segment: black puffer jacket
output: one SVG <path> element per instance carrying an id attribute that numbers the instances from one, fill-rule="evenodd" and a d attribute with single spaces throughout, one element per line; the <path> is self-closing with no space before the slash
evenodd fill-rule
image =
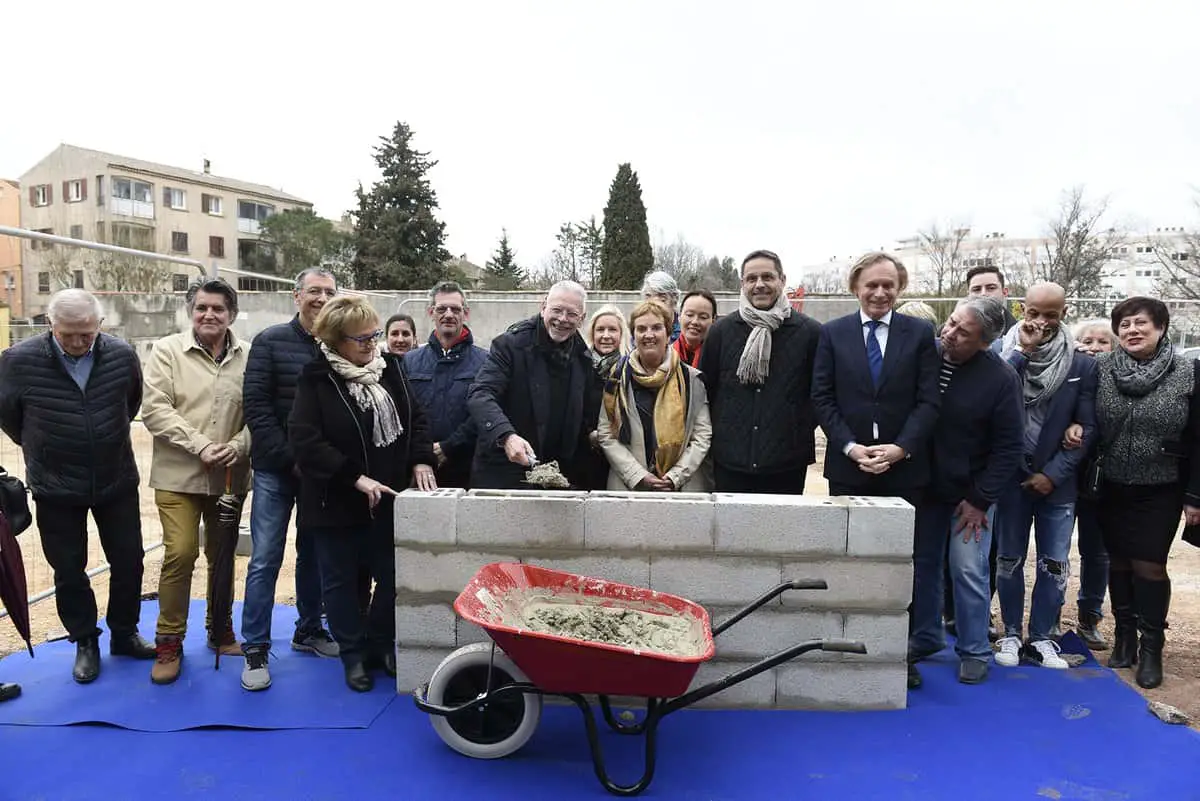
<path id="1" fill-rule="evenodd" d="M 243 381 L 244 419 L 251 433 L 251 463 L 255 470 L 279 473 L 291 473 L 295 461 L 288 439 L 288 418 L 295 398 L 297 382 L 302 371 L 317 355 L 319 348 L 313 337 L 305 331 L 296 315 L 291 321 L 268 327 L 255 336 L 249 353 Z"/>
<path id="2" fill-rule="evenodd" d="M 750 333 L 750 326 L 736 312 L 717 321 L 710 330 L 704 344 L 699 367 L 707 390 L 713 429 L 711 456 L 716 464 L 728 470 L 753 474 L 768 474 L 804 469 L 815 461 L 815 411 L 811 399 L 813 368 L 820 335 L 820 324 L 804 314 L 791 313 L 772 335 L 772 350 L 768 377 L 764 385 L 742 385 L 736 374 L 741 355 Z"/>
<path id="3" fill-rule="evenodd" d="M 140 408 L 142 393 L 142 372 L 136 353 L 125 341 L 101 333 L 94 344 L 92 369 L 84 392 L 67 373 L 49 333 L 19 343 L 0 355 L 0 424 L 9 437 L 24 450 L 27 482 L 35 499 L 80 505 L 97 505 L 138 487 L 139 477 L 130 439 L 130 423 Z"/>
<path id="4" fill-rule="evenodd" d="M 335 373 L 324 354 L 319 355 L 303 369 L 289 420 L 289 441 L 301 474 L 298 520 L 301 525 L 339 528 L 368 525 L 373 517 L 366 495 L 354 488 L 354 484 L 360 475 L 366 475 L 398 491 L 409 487 L 412 466 L 416 464 L 436 465 L 424 415 L 414 399 L 400 368 L 400 359 L 392 354 L 383 354 L 386 365 L 382 379 L 396 406 L 404 432 L 390 445 L 380 449 L 372 444 L 373 417 L 371 413 L 362 411 L 351 397 L 343 379 Z"/>

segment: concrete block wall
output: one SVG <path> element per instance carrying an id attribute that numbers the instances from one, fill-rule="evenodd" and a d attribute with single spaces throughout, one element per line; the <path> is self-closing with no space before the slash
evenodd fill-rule
<path id="1" fill-rule="evenodd" d="M 825 579 L 828 590 L 790 591 L 716 637 L 716 657 L 700 667 L 694 687 L 742 668 L 798 642 L 811 639 L 852 639 L 866 643 L 868 655 L 812 652 L 708 698 L 703 706 L 817 709 L 898 709 L 906 704 L 907 607 L 911 596 L 913 508 L 900 499 L 880 498 L 604 492 L 461 490 L 444 489 L 429 493 L 408 489 L 395 503 L 397 690 L 404 693 L 428 681 L 440 662 L 457 647 L 488 639 L 484 632 L 456 617 L 451 603 L 479 568 L 493 561 L 518 561 L 676 594 L 706 606 L 716 623 L 784 580 Z"/>

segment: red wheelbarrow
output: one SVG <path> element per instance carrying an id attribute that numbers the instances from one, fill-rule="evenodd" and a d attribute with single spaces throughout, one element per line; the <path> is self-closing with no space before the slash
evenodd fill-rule
<path id="1" fill-rule="evenodd" d="M 613 795 L 635 796 L 649 786 L 654 776 L 656 729 L 662 718 L 807 652 L 817 650 L 866 654 L 862 642 L 817 640 L 798 643 L 760 661 L 688 692 L 699 665 L 714 656 L 713 638 L 789 590 L 827 590 L 824 580 L 797 580 L 778 585 L 713 628 L 705 608 L 683 598 L 623 584 L 519 563 L 494 563 L 482 567 L 453 602 L 458 615 L 485 630 L 493 642 L 468 645 L 453 652 L 435 670 L 429 682 L 413 691 L 415 706 L 429 714 L 439 736 L 451 748 L 472 758 L 493 759 L 513 754 L 528 741 L 537 727 L 545 695 L 561 696 L 575 703 L 582 712 L 595 772 L 602 786 Z M 533 599 L 572 602 L 609 609 L 678 618 L 672 628 L 687 631 L 683 647 L 668 653 L 652 648 L 637 648 L 529 629 L 522 610 Z M 586 695 L 596 695 L 605 723 L 618 734 L 645 736 L 645 763 L 642 778 L 631 785 L 616 785 L 607 774 L 592 705 Z M 640 722 L 621 722 L 614 714 L 610 698 L 617 696 L 646 698 L 646 710 Z"/>

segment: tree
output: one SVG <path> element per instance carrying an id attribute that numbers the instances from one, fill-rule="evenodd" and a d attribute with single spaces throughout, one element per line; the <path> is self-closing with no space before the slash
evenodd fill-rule
<path id="1" fill-rule="evenodd" d="M 525 281 L 524 270 L 517 265 L 515 259 L 515 252 L 510 245 L 506 229 L 502 229 L 502 235 L 499 241 L 498 246 L 492 257 L 485 264 L 484 284 L 487 289 L 496 290 L 515 290 L 520 288 Z"/>
<path id="2" fill-rule="evenodd" d="M 731 256 L 720 259 L 714 256 L 707 259 L 699 269 L 693 282 L 682 288 L 686 291 L 697 288 L 706 288 L 712 291 L 735 291 L 740 289 L 740 276 Z"/>
<path id="3" fill-rule="evenodd" d="M 74 286 L 74 276 L 76 249 L 58 245 L 42 245 L 41 267 L 48 272 L 51 280 L 51 285 L 60 288 L 69 288 Z"/>
<path id="4" fill-rule="evenodd" d="M 343 255 L 348 243 L 349 236 L 337 230 L 332 221 L 319 216 L 306 207 L 283 211 L 269 216 L 261 223 L 260 240 L 272 246 L 277 256 L 281 257 L 282 263 L 276 262 L 276 269 L 294 273 L 310 267 L 320 266 Z"/>
<path id="5" fill-rule="evenodd" d="M 942 226 L 935 222 L 925 229 L 917 231 L 917 238 L 920 250 L 929 262 L 930 269 L 923 277 L 922 283 L 938 297 L 944 297 L 947 292 L 956 294 L 964 280 L 965 272 L 961 250 L 963 241 L 970 233 L 970 227 L 953 224 Z"/>
<path id="6" fill-rule="evenodd" d="M 622 163 L 611 185 L 603 220 L 604 236 L 601 259 L 600 285 L 604 289 L 637 289 L 654 262 L 640 184 L 637 176 L 629 163 Z"/>
<path id="7" fill-rule="evenodd" d="M 665 242 L 660 231 L 658 244 L 654 245 L 654 269 L 665 272 L 673 276 L 681 288 L 691 288 L 697 281 L 701 268 L 706 262 L 705 255 L 700 247 L 687 241 L 682 234 L 678 234 L 674 242 Z"/>
<path id="8" fill-rule="evenodd" d="M 1114 246 L 1122 241 L 1123 237 L 1115 228 L 1104 224 L 1103 219 L 1107 211 L 1107 199 L 1091 202 L 1085 199 L 1083 187 L 1075 187 L 1063 193 L 1057 217 L 1049 222 L 1047 237 L 1040 246 L 1031 249 L 1028 258 L 1031 276 L 1036 280 L 1054 281 L 1064 288 L 1068 297 L 1093 298 L 1103 294 L 1103 278 Z"/>
<path id="9" fill-rule="evenodd" d="M 1193 231 L 1180 231 L 1178 236 L 1160 241 L 1154 246 L 1154 254 L 1162 269 L 1162 275 L 1157 282 L 1158 293 L 1164 297 L 1185 298 L 1195 300 L 1200 298 L 1200 235 Z M 1200 213 L 1200 195 L 1192 200 L 1196 210 Z M 1173 318 L 1172 327 L 1176 324 Z"/>
<path id="10" fill-rule="evenodd" d="M 381 179 L 373 184 L 370 192 L 364 192 L 361 183 L 356 191 L 358 206 L 354 239 L 356 251 L 352 267 L 355 287 L 363 289 L 400 289 L 427 288 L 443 277 L 450 254 L 445 250 L 445 224 L 435 217 L 439 202 L 426 174 L 438 163 L 428 158 L 429 153 L 416 150 L 412 145 L 413 132 L 405 122 L 397 122 L 391 137 L 381 137 L 373 156 L 382 173 Z"/>
<path id="11" fill-rule="evenodd" d="M 579 274 L 581 243 L 578 229 L 574 223 L 566 222 L 561 225 L 556 237 L 558 245 L 552 255 L 555 265 L 555 273 L 563 276 L 563 280 L 568 280 L 579 282 Z"/>
<path id="12" fill-rule="evenodd" d="M 93 283 L 96 288 L 103 291 L 130 292 L 161 292 L 173 273 L 173 268 L 169 263 L 143 257 L 124 254 L 102 253 L 95 262 L 89 264 Z M 186 268 L 195 276 L 199 275 L 198 268 Z"/>
<path id="13" fill-rule="evenodd" d="M 602 226 L 598 224 L 595 215 L 591 215 L 588 220 L 576 224 L 576 228 L 579 247 L 580 266 L 588 280 L 588 288 L 597 288 L 601 273 L 604 238 L 604 231 Z"/>
<path id="14" fill-rule="evenodd" d="M 839 295 L 848 293 L 848 270 L 836 267 L 829 267 L 824 269 L 808 273 L 804 278 L 801 284 L 808 295 Z"/>

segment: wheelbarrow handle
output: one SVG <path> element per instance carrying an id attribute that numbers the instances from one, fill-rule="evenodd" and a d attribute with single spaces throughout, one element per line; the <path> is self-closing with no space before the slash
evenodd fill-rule
<path id="1" fill-rule="evenodd" d="M 753 612 L 777 598 L 789 590 L 823 590 L 828 588 L 827 583 L 820 579 L 800 579 L 783 583 L 770 590 L 748 605 L 736 612 L 728 618 L 712 628 L 712 635 L 715 637 Z"/>
<path id="2" fill-rule="evenodd" d="M 838 640 L 824 640 L 821 645 L 821 650 L 829 652 L 837 652 L 859 654 L 867 654 L 867 649 L 864 643 L 858 641 Z"/>

